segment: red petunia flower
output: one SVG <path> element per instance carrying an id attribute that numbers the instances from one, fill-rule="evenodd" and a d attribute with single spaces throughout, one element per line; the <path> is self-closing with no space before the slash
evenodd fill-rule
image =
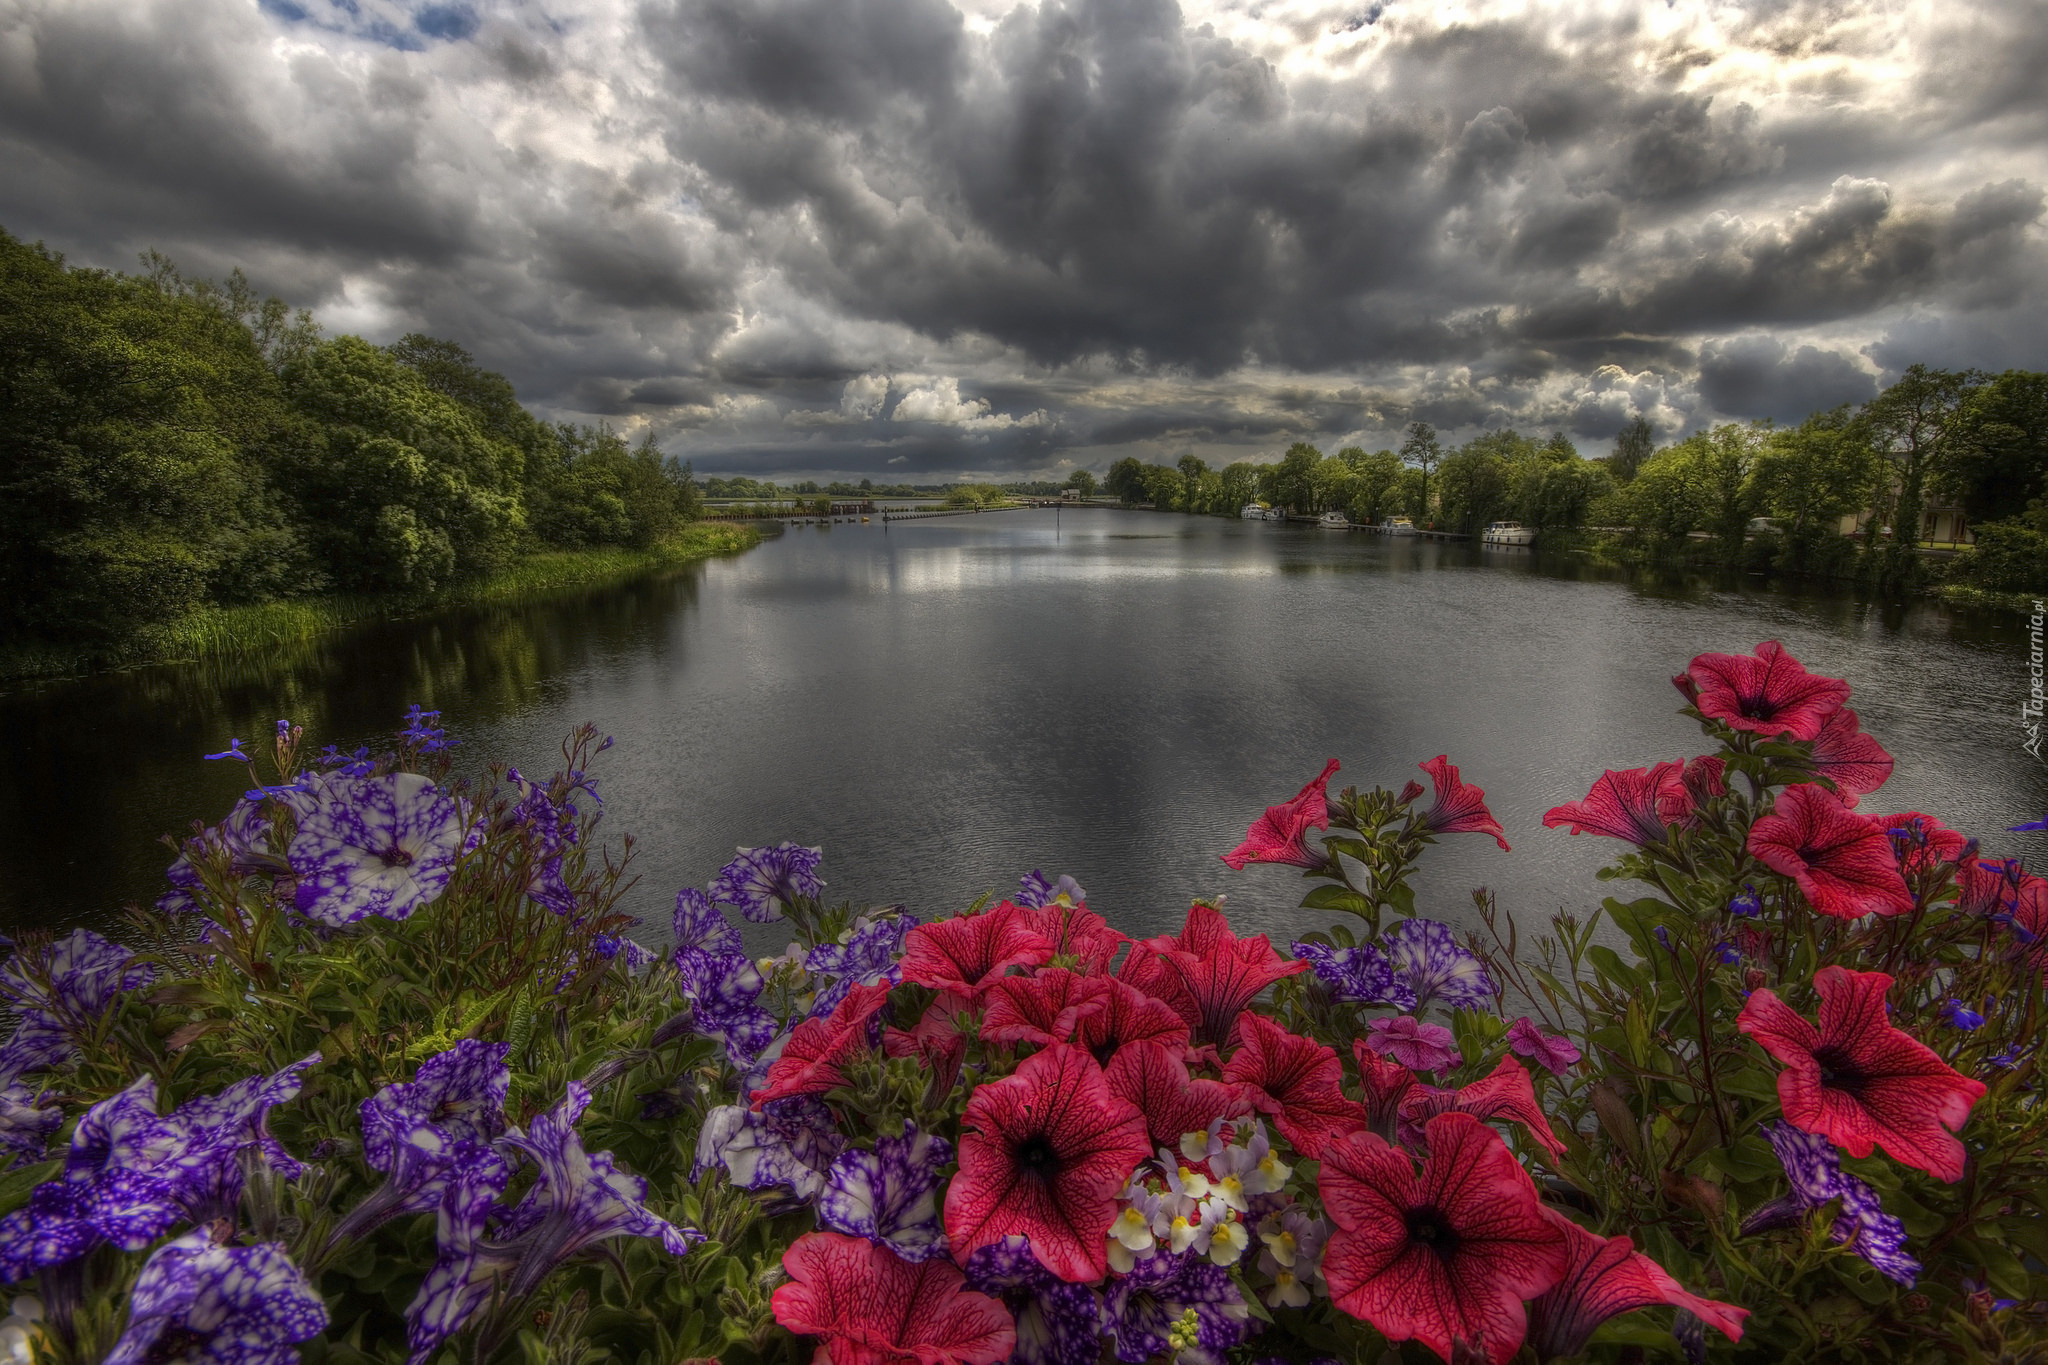
<path id="1" fill-rule="evenodd" d="M 752 1107 L 757 1110 L 768 1101 L 806 1094 L 821 1094 L 846 1083 L 842 1064 L 867 1047 L 871 1021 L 887 1000 L 891 987 L 887 981 L 853 986 L 828 1017 L 808 1019 L 796 1026 L 779 1057 L 771 1064 L 766 1076 L 766 1086 L 752 1092 Z"/>
<path id="2" fill-rule="evenodd" d="M 1054 956 L 1074 958 L 1077 973 L 1091 976 L 1106 973 L 1118 950 L 1130 941 L 1127 936 L 1109 926 L 1104 918 L 1083 905 L 1065 905 L 1054 903 L 1039 909 L 1019 908 L 1020 916 L 1026 925 L 1053 945 Z"/>
<path id="3" fill-rule="evenodd" d="M 967 1036 L 959 1026 L 959 1016 L 975 1011 L 974 1002 L 956 994 L 942 993 L 931 1003 L 912 1030 L 885 1029 L 883 1044 L 885 1055 L 892 1057 L 918 1057 L 931 1074 L 934 1094 L 951 1090 L 965 1059 Z"/>
<path id="4" fill-rule="evenodd" d="M 1811 674 L 1774 639 L 1758 645 L 1753 655 L 1700 654 L 1691 661 L 1681 687 L 1702 715 L 1736 729 L 1768 736 L 1787 735 L 1801 741 L 1816 739 L 1824 722 L 1845 703 L 1851 691 L 1847 682 Z"/>
<path id="5" fill-rule="evenodd" d="M 1583 800 L 1554 807 L 1542 817 L 1546 829 L 1569 825 L 1572 835 L 1588 832 L 1622 839 L 1639 846 L 1665 841 L 1668 825 L 1679 823 L 1691 814 L 1692 800 L 1682 780 L 1684 764 L 1663 761 L 1650 768 L 1604 771 Z"/>
<path id="6" fill-rule="evenodd" d="M 1394 1137 L 1398 1112 L 1403 1101 L 1419 1083 L 1412 1072 L 1371 1048 L 1364 1038 L 1353 1042 L 1353 1052 L 1360 1074 L 1370 1128 L 1383 1138 L 1390 1140 Z"/>
<path id="7" fill-rule="evenodd" d="M 1911 911 L 1915 902 L 1900 873 L 1891 842 L 1882 829 L 1847 809 L 1836 795 L 1813 783 L 1800 783 L 1780 792 L 1771 811 L 1754 822 L 1748 835 L 1747 850 L 1775 872 L 1792 877 L 1815 910 L 1837 918 L 1854 919 L 1869 913 L 1892 915 Z"/>
<path id="8" fill-rule="evenodd" d="M 902 965 L 904 982 L 954 992 L 977 1000 L 1011 968 L 1040 966 L 1053 956 L 1053 945 L 1030 927 L 1021 908 L 1007 901 L 979 914 L 957 916 L 913 928 L 908 934 Z"/>
<path id="9" fill-rule="evenodd" d="M 1692 758 L 1685 763 L 1682 778 L 1682 783 L 1694 807 L 1702 806 L 1710 799 L 1727 794 L 1726 761 L 1716 755 L 1703 755 Z"/>
<path id="10" fill-rule="evenodd" d="M 1178 1049 L 1148 1040 L 1127 1044 L 1114 1055 L 1104 1074 L 1112 1092 L 1133 1104 L 1144 1117 L 1151 1146 L 1175 1149 L 1184 1135 L 1205 1130 L 1217 1120 L 1245 1117 L 1254 1112 L 1252 1103 L 1237 1086 L 1203 1078 L 1193 1078 Z"/>
<path id="11" fill-rule="evenodd" d="M 1510 850 L 1502 828 L 1484 804 L 1484 789 L 1463 783 L 1457 767 L 1449 763 L 1446 755 L 1441 755 L 1419 765 L 1431 777 L 1435 790 L 1434 802 L 1421 821 L 1422 827 L 1432 833 L 1476 832 L 1493 836 L 1503 852 Z"/>
<path id="12" fill-rule="evenodd" d="M 1299 1154 L 1318 1159 L 1331 1143 L 1351 1132 L 1366 1129 L 1370 1118 L 1364 1107 L 1341 1092 L 1342 1064 L 1334 1049 L 1292 1033 L 1260 1015 L 1250 1013 L 1240 1024 L 1242 1044 L 1223 1069 L 1223 1083 L 1242 1086 L 1244 1095 L 1257 1111 L 1269 1116 Z"/>
<path id="13" fill-rule="evenodd" d="M 1943 865 L 1959 865 L 1972 848 L 1967 836 L 1946 827 L 1932 817 L 1916 811 L 1888 815 L 1875 815 L 1867 817 L 1871 824 L 1891 841 L 1903 875 L 1916 876 L 1937 870 Z M 1893 830 L 1906 831 L 1904 837 L 1892 838 Z"/>
<path id="14" fill-rule="evenodd" d="M 1402 1142 L 1417 1146 L 1427 1134 L 1427 1121 L 1437 1114 L 1455 1112 L 1468 1114 L 1483 1120 L 1505 1119 L 1517 1123 L 1557 1162 L 1567 1150 L 1538 1103 L 1528 1071 L 1510 1055 L 1503 1055 L 1490 1075 L 1461 1088 L 1441 1089 L 1419 1085 L 1407 1092 L 1400 1105 L 1400 1134 Z"/>
<path id="15" fill-rule="evenodd" d="M 812 1232 L 799 1237 L 783 1255 L 782 1265 L 790 1280 L 775 1290 L 770 1302 L 776 1321 L 791 1332 L 822 1337 L 813 1365 L 994 1365 L 1009 1358 L 1017 1342 L 1012 1316 L 999 1299 L 966 1289 L 964 1272 L 942 1257 L 912 1264 L 881 1243 L 833 1232 Z"/>
<path id="16" fill-rule="evenodd" d="M 1330 758 L 1321 774 L 1303 786 L 1294 798 L 1283 804 L 1269 808 L 1251 826 L 1245 839 L 1235 850 L 1220 856 L 1235 871 L 1253 862 L 1278 863 L 1309 869 L 1323 868 L 1331 861 L 1326 851 L 1310 847 L 1307 840 L 1310 829 L 1328 829 L 1329 817 L 1326 789 L 1329 778 L 1340 768 L 1339 760 Z"/>
<path id="17" fill-rule="evenodd" d="M 1954 1136 L 1987 1087 L 1947 1066 L 1934 1052 L 1888 1022 L 1885 999 L 1892 977 L 1828 965 L 1813 977 L 1820 1001 L 1818 1030 L 1768 988 L 1754 991 L 1738 1018 L 1738 1026 L 1785 1066 L 1776 1084 L 1784 1115 L 1795 1127 L 1825 1136 L 1856 1158 L 1866 1156 L 1878 1145 L 1896 1160 L 1953 1183 L 1963 1174 L 1965 1148 Z"/>
<path id="18" fill-rule="evenodd" d="M 1817 774 L 1830 780 L 1846 805 L 1853 808 L 1861 795 L 1875 791 L 1888 780 L 1894 769 L 1894 759 L 1873 736 L 1860 732 L 1860 721 L 1856 711 L 1845 706 L 1827 716 L 1814 740 L 1810 766 Z"/>
<path id="19" fill-rule="evenodd" d="M 1565 1236 L 1567 1263 L 1562 1281 L 1530 1302 L 1528 1338 L 1540 1361 L 1579 1356 L 1600 1324 L 1620 1314 L 1655 1305 L 1670 1305 L 1689 1311 L 1732 1341 L 1740 1341 L 1749 1310 L 1689 1293 L 1656 1262 L 1636 1251 L 1630 1237 L 1602 1238 L 1557 1215 L 1552 1215 Z"/>
<path id="20" fill-rule="evenodd" d="M 1353 1134 L 1333 1146 L 1323 1159 L 1320 1180 L 1326 1212 L 1336 1227 L 1327 1244 L 1322 1269 L 1337 1308 L 1374 1326 L 1392 1341 L 1418 1340 L 1449 1362 L 1456 1352 L 1496 1365 L 1504 1365 L 1520 1350 L 1527 1328 L 1524 1301 L 1557 1286 L 1567 1268 L 1564 1235 L 1540 1204 L 1532 1181 L 1497 1134 L 1467 1114 L 1449 1113 L 1435 1117 L 1426 1125 L 1430 1154 L 1418 1173 L 1409 1156 L 1370 1134 Z"/>
<path id="21" fill-rule="evenodd" d="M 1005 978 L 994 983 L 989 993 L 987 1010 L 980 1036 L 994 1042 L 1042 1045 L 1072 1041 L 1079 1021 L 1103 1008 L 1104 979 L 1083 977 L 1063 969 L 1045 968 L 1027 977 Z"/>
<path id="22" fill-rule="evenodd" d="M 1152 1041 L 1165 1045 L 1177 1053 L 1191 1041 L 1191 1027 L 1172 1006 L 1116 978 L 1100 978 L 1103 986 L 1099 1009 L 1080 1018 L 1074 1041 L 1092 1054 L 1100 1065 L 1107 1067 L 1121 1048 L 1137 1041 Z"/>
<path id="23" fill-rule="evenodd" d="M 1223 1048 L 1234 1046 L 1238 1016 L 1259 993 L 1279 979 L 1308 970 L 1310 964 L 1278 954 L 1264 934 L 1242 940 L 1231 934 L 1221 913 L 1208 906 L 1191 906 L 1186 926 L 1178 940 L 1149 940 L 1146 947 L 1181 941 L 1191 946 L 1163 948 L 1163 960 L 1179 977 L 1194 1008 L 1195 1042 Z"/>
<path id="24" fill-rule="evenodd" d="M 1030 1056 L 1012 1076 L 976 1087 L 966 1107 L 959 1146 L 960 1167 L 947 1188 L 943 1218 L 953 1256 L 963 1262 L 975 1249 L 1011 1235 L 1027 1236 L 1034 1254 L 1050 1272 L 1069 1282 L 1094 1282 L 1106 1275 L 1106 1240 L 1118 1199 L 1136 1165 L 1151 1153 L 1145 1119 L 1134 1105 L 1111 1091 L 1101 1069 L 1084 1050 L 1056 1044 Z"/>

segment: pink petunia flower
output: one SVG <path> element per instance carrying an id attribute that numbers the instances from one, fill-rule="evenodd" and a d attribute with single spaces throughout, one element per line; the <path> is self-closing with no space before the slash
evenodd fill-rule
<path id="1" fill-rule="evenodd" d="M 1553 1130 L 1536 1097 L 1528 1072 L 1511 1057 L 1503 1054 L 1492 1073 L 1478 1081 L 1462 1087 L 1446 1089 L 1417 1085 L 1404 1096 L 1400 1108 L 1398 1133 L 1405 1145 L 1422 1147 L 1429 1119 L 1441 1113 L 1464 1113 L 1483 1120 L 1505 1119 L 1519 1124 L 1556 1162 L 1567 1150 Z"/>
<path id="2" fill-rule="evenodd" d="M 1451 1030 L 1440 1025 L 1426 1024 L 1409 1015 L 1371 1019 L 1368 1024 L 1369 1035 L 1362 1041 L 1375 1052 L 1390 1057 L 1411 1071 L 1436 1071 L 1446 1066 L 1458 1056 Z"/>
<path id="3" fill-rule="evenodd" d="M 1270 807 L 1251 826 L 1242 844 L 1221 857 L 1235 871 L 1255 862 L 1278 863 L 1310 869 L 1324 868 L 1330 860 L 1326 851 L 1308 846 L 1308 831 L 1328 829 L 1329 819 L 1326 789 L 1328 780 L 1340 767 L 1339 759 L 1330 759 L 1320 775 L 1303 786 L 1294 798 L 1281 805 Z"/>
<path id="4" fill-rule="evenodd" d="M 758 1111 L 765 1102 L 807 1094 L 821 1094 L 846 1083 L 842 1065 L 869 1046 L 870 1025 L 890 994 L 891 986 L 887 981 L 853 986 L 829 1016 L 805 1020 L 793 1030 L 780 1056 L 769 1066 L 764 1087 L 752 1093 L 752 1108 Z"/>
<path id="5" fill-rule="evenodd" d="M 1811 674 L 1774 639 L 1758 645 L 1753 655 L 1701 654 L 1692 660 L 1685 674 L 1674 680 L 1703 716 L 1741 730 L 1768 736 L 1788 735 L 1794 740 L 1815 740 L 1824 722 L 1846 702 L 1851 690 L 1846 682 Z"/>
<path id="6" fill-rule="evenodd" d="M 976 1087 L 964 1113 L 959 1169 L 947 1188 L 944 1209 L 946 1234 L 954 1256 L 963 1261 L 977 1249 L 1013 1235 L 1025 1236 L 1042 1265 L 1066 1282 L 1097 1282 L 1107 1273 L 1106 1244 L 1118 1197 L 1136 1167 L 1151 1151 L 1145 1119 L 1133 1104 L 1112 1092 L 1101 1069 L 1087 1053 L 1067 1045 L 1053 1045 L 1027 1058 L 1012 1076 Z"/>
<path id="7" fill-rule="evenodd" d="M 1130 941 L 1127 936 L 1109 926 L 1103 916 L 1087 908 L 1085 904 L 1064 904 L 1054 901 L 1040 908 L 1020 908 L 1021 918 L 1028 928 L 1052 944 L 1055 957 L 1073 958 L 1078 974 L 1092 976 L 1106 973 L 1118 950 Z"/>
<path id="8" fill-rule="evenodd" d="M 1361 1088 L 1370 1126 L 1374 1132 L 1390 1141 L 1395 1134 L 1395 1125 L 1401 1103 L 1418 1084 L 1413 1074 L 1397 1063 L 1385 1059 L 1371 1048 L 1366 1039 L 1355 1039 L 1352 1051 L 1360 1074 Z"/>
<path id="9" fill-rule="evenodd" d="M 1371 1324 L 1392 1341 L 1418 1340 L 1448 1362 L 1459 1357 L 1503 1365 L 1518 1353 L 1528 1329 L 1524 1302 L 1559 1285 L 1567 1266 L 1565 1235 L 1539 1203 L 1534 1184 L 1498 1135 L 1467 1114 L 1451 1113 L 1435 1117 L 1426 1125 L 1430 1155 L 1418 1171 L 1409 1156 L 1368 1133 L 1354 1134 L 1335 1145 L 1323 1159 L 1320 1182 L 1328 1217 L 1335 1225 L 1321 1265 L 1334 1303 L 1341 1311 Z"/>
<path id="10" fill-rule="evenodd" d="M 1192 1078 L 1178 1048 L 1143 1040 L 1129 1043 L 1115 1053 L 1104 1073 L 1110 1091 L 1132 1104 L 1145 1118 L 1150 1146 L 1174 1149 L 1185 1134 L 1203 1131 L 1217 1120 L 1247 1117 L 1254 1109 L 1238 1086 L 1204 1078 Z"/>
<path id="11" fill-rule="evenodd" d="M 1569 825 L 1571 834 L 1592 833 L 1618 838 L 1639 846 L 1665 842 L 1669 825 L 1679 823 L 1691 814 L 1692 800 L 1683 782 L 1684 764 L 1662 761 L 1651 768 L 1603 771 L 1583 800 L 1554 807 L 1545 813 L 1542 824 L 1548 829 Z"/>
<path id="12" fill-rule="evenodd" d="M 1985 1085 L 1954 1070 L 1923 1044 L 1890 1024 L 1884 1003 L 1891 976 L 1830 965 L 1816 973 L 1813 984 L 1820 997 L 1818 1030 L 1767 988 L 1753 992 L 1738 1018 L 1738 1027 L 1784 1065 L 1776 1084 L 1785 1118 L 1799 1129 L 1824 1135 L 1854 1157 L 1865 1157 L 1878 1145 L 1896 1160 L 1951 1182 L 1962 1177 L 1966 1149 L 1952 1134 L 1961 1130 Z"/>
<path id="13" fill-rule="evenodd" d="M 1189 1043 L 1192 1029 L 1173 1007 L 1116 978 L 1101 978 L 1103 987 L 1097 1010 L 1080 1016 L 1074 1041 L 1092 1054 L 1106 1068 L 1122 1048 L 1137 1041 L 1162 1042 L 1177 1053 Z"/>
<path id="14" fill-rule="evenodd" d="M 1292 1033 L 1260 1015 L 1247 1015 L 1241 1023 L 1242 1044 L 1223 1069 L 1223 1082 L 1239 1085 L 1255 1110 L 1270 1117 L 1299 1154 L 1318 1159 L 1330 1144 L 1348 1133 L 1366 1128 L 1370 1118 L 1364 1107 L 1341 1093 L 1342 1065 L 1338 1055 L 1328 1046 Z"/>
<path id="15" fill-rule="evenodd" d="M 1279 979 L 1310 969 L 1308 963 L 1290 959 L 1274 950 L 1265 934 L 1243 939 L 1233 936 L 1223 915 L 1212 907 L 1198 904 L 1191 907 L 1181 935 L 1148 940 L 1140 946 L 1157 954 L 1178 980 L 1193 1011 L 1194 1042 L 1224 1048 L 1234 1046 L 1238 1016 L 1260 992 Z"/>
<path id="16" fill-rule="evenodd" d="M 1040 1045 L 1072 1041 L 1080 1020 L 1101 1010 L 1106 979 L 1079 976 L 1063 969 L 1045 968 L 1027 977 L 1005 978 L 994 983 L 980 1036 L 991 1041 Z"/>
<path id="17" fill-rule="evenodd" d="M 1542 1361 L 1581 1355 L 1598 1326 L 1613 1317 L 1648 1306 L 1671 1305 L 1690 1312 L 1734 1342 L 1740 1340 L 1749 1310 L 1691 1294 L 1654 1261 L 1636 1251 L 1630 1237 L 1602 1238 L 1557 1215 L 1551 1215 L 1564 1233 L 1567 1258 L 1564 1279 L 1529 1303 L 1528 1340 Z"/>
<path id="18" fill-rule="evenodd" d="M 1418 765 L 1431 777 L 1436 792 L 1433 804 L 1422 818 L 1421 826 L 1432 834 L 1467 832 L 1483 833 L 1494 837 L 1502 851 L 1511 851 L 1502 828 L 1484 803 L 1484 789 L 1463 783 L 1456 766 L 1449 763 L 1445 754 Z"/>
<path id="19" fill-rule="evenodd" d="M 1888 780 L 1894 769 L 1894 759 L 1873 736 L 1860 732 L 1860 721 L 1856 711 L 1845 706 L 1827 716 L 1814 740 L 1811 769 L 1832 782 L 1845 805 L 1853 808 L 1861 795 L 1875 791 Z"/>
<path id="20" fill-rule="evenodd" d="M 965 1288 L 965 1276 L 958 1267 L 941 1257 L 912 1263 L 882 1244 L 834 1232 L 812 1232 L 797 1238 L 781 1259 L 790 1280 L 776 1289 L 770 1303 L 777 1322 L 792 1332 L 821 1338 L 815 1365 L 992 1365 L 1008 1359 L 1017 1345 L 1011 1312 L 997 1299 Z"/>
<path id="21" fill-rule="evenodd" d="M 1793 878 L 1816 911 L 1838 918 L 1854 919 L 1869 913 L 1892 915 L 1911 911 L 1915 902 L 1902 877 L 1891 842 L 1884 830 L 1846 808 L 1839 797 L 1816 784 L 1804 783 L 1785 788 L 1769 813 L 1755 821 L 1748 836 L 1748 851 L 1776 872 Z"/>
<path id="22" fill-rule="evenodd" d="M 1903 875 L 1916 876 L 1937 870 L 1944 865 L 1959 865 L 1972 850 L 1972 841 L 1966 836 L 1941 824 L 1938 820 L 1918 812 L 1903 812 L 1897 814 L 1868 816 L 1869 822 L 1891 840 Z"/>
<path id="23" fill-rule="evenodd" d="M 1023 910 L 1006 900 L 979 914 L 957 916 L 912 928 L 907 936 L 902 966 L 903 982 L 953 992 L 977 1001 L 1012 967 L 1036 967 L 1052 958 L 1055 945 L 1032 929 Z"/>
<path id="24" fill-rule="evenodd" d="M 1533 1059 L 1554 1074 L 1562 1074 L 1581 1058 L 1581 1051 L 1566 1038 L 1547 1035 L 1532 1021 L 1525 1016 L 1516 1020 L 1507 1030 L 1507 1039 L 1512 1050 L 1518 1055 Z"/>

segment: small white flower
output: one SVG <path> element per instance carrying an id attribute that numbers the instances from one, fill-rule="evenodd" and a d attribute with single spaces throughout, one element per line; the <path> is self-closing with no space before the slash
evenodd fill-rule
<path id="1" fill-rule="evenodd" d="M 1231 1218 L 1226 1221 L 1220 1221 L 1212 1228 L 1208 1253 L 1209 1259 L 1216 1265 L 1224 1267 L 1235 1265 L 1242 1257 L 1249 1244 L 1249 1236 L 1242 1220 Z"/>
<path id="2" fill-rule="evenodd" d="M 1290 1271 L 1283 1269 L 1275 1273 L 1273 1286 L 1264 1292 L 1263 1297 L 1269 1307 L 1306 1307 L 1310 1301 L 1309 1291 Z"/>
<path id="3" fill-rule="evenodd" d="M 1133 1252 L 1112 1236 L 1108 1239 L 1107 1250 L 1107 1260 L 1109 1267 L 1119 1273 L 1129 1274 L 1135 1265 L 1135 1257 Z"/>
<path id="4" fill-rule="evenodd" d="M 1132 1252 L 1149 1251 L 1156 1243 L 1150 1220 L 1142 1210 L 1135 1206 L 1126 1207 L 1113 1221 L 1110 1233 L 1113 1239 Z"/>

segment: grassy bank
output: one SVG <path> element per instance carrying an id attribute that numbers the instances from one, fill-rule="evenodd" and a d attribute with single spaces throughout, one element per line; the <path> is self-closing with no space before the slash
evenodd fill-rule
<path id="1" fill-rule="evenodd" d="M 711 557 L 743 551 L 760 543 L 761 529 L 747 524 L 691 523 L 653 547 L 638 550 L 612 546 L 576 551 L 549 551 L 527 555 L 502 573 L 452 586 L 449 590 L 427 596 L 330 595 L 227 608 L 206 607 L 176 622 L 140 631 L 124 639 L 92 645 L 22 644 L 0 649 L 0 681 L 61 677 L 103 669 L 236 656 L 298 643 L 336 630 L 377 621 L 396 620 L 451 608 L 528 603 L 564 593 L 625 581 Z"/>

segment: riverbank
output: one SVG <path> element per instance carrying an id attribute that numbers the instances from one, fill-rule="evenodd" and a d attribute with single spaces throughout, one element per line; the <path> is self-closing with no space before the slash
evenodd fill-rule
<path id="1" fill-rule="evenodd" d="M 92 645 L 29 644 L 0 650 L 0 683 L 67 677 L 101 670 L 228 657 L 299 643 L 334 631 L 378 621 L 402 620 L 445 609 L 533 602 L 564 593 L 615 584 L 712 557 L 742 552 L 760 543 L 764 532 L 756 525 L 700 522 L 688 525 L 655 546 L 644 549 L 609 546 L 577 551 L 548 551 L 527 555 L 502 573 L 456 585 L 444 592 L 421 596 L 335 594 L 228 608 L 208 607 L 169 625 L 150 628 L 124 639 Z"/>

